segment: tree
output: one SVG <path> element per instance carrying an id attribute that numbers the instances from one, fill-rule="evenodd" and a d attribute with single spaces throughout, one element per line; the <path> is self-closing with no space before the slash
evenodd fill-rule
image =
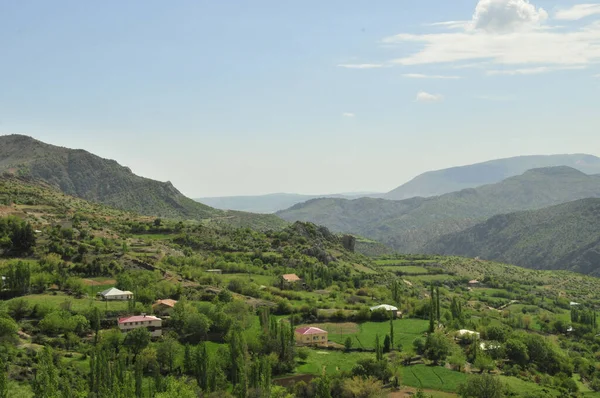
<path id="1" fill-rule="evenodd" d="M 376 360 L 379 361 L 383 360 L 383 349 L 381 345 L 380 340 L 379 334 L 376 334 L 375 347 L 376 356 Z"/>
<path id="2" fill-rule="evenodd" d="M 386 335 L 384 339 L 383 349 L 382 352 L 385 353 L 389 353 L 391 348 L 391 340 L 389 335 Z"/>
<path id="3" fill-rule="evenodd" d="M 445 359 L 451 352 L 452 348 L 452 344 L 448 338 L 443 333 L 439 331 L 428 335 L 425 344 L 425 357 L 432 361 L 436 364 L 440 361 Z"/>
<path id="4" fill-rule="evenodd" d="M 529 360 L 528 350 L 526 344 L 520 340 L 516 339 L 509 339 L 506 343 L 506 349 L 507 357 L 513 362 L 522 366 L 527 364 Z"/>
<path id="5" fill-rule="evenodd" d="M 124 341 L 124 345 L 128 347 L 134 356 L 134 361 L 137 356 L 143 349 L 147 347 L 150 342 L 151 338 L 149 331 L 145 328 L 141 328 L 133 329 L 127 333 Z"/>
<path id="6" fill-rule="evenodd" d="M 31 306 L 29 302 L 25 299 L 21 298 L 16 298 L 8 302 L 8 311 L 9 315 L 17 321 L 19 321 L 23 318 L 30 314 L 31 310 Z"/>
<path id="7" fill-rule="evenodd" d="M 470 376 L 467 380 L 467 382 L 459 387 L 459 393 L 462 398 L 502 398 L 506 395 L 504 393 L 505 387 L 499 379 L 489 374 Z"/>
<path id="8" fill-rule="evenodd" d="M 486 371 L 489 372 L 495 368 L 495 363 L 489 355 L 482 353 L 477 356 L 477 357 L 475 361 L 474 366 L 480 370 L 480 374 Z"/>
<path id="9" fill-rule="evenodd" d="M 157 360 L 161 368 L 165 369 L 172 373 L 175 366 L 175 361 L 179 354 L 181 347 L 178 342 L 171 338 L 167 337 L 159 344 L 156 350 L 157 356 Z"/>
<path id="10" fill-rule="evenodd" d="M 1 355 L 0 357 L 0 398 L 8 398 L 8 383 L 6 367 L 4 361 L 3 362 Z"/>
<path id="11" fill-rule="evenodd" d="M 349 396 L 359 398 L 376 398 L 383 397 L 383 385 L 381 381 L 373 377 L 364 378 L 358 377 L 353 377 L 353 378 L 343 380 L 344 396 Z"/>
<path id="12" fill-rule="evenodd" d="M 352 339 L 351 337 L 347 337 L 344 343 L 345 349 L 347 351 L 349 351 L 352 347 Z"/>
<path id="13" fill-rule="evenodd" d="M 191 343 L 196 344 L 204 340 L 209 330 L 211 325 L 211 321 L 206 315 L 199 313 L 191 313 L 186 317 L 183 329 L 183 332 L 185 336 L 185 339 Z"/>
<path id="14" fill-rule="evenodd" d="M 390 335 L 389 333 L 390 339 L 390 343 L 392 350 L 395 346 L 394 341 L 394 318 L 392 315 L 390 318 Z"/>
<path id="15" fill-rule="evenodd" d="M 331 382 L 327 375 L 323 373 L 323 375 L 315 379 L 313 382 L 315 386 L 315 393 L 314 398 L 332 398 L 331 391 Z"/>
<path id="16" fill-rule="evenodd" d="M 36 368 L 35 377 L 32 383 L 34 394 L 36 398 L 59 398 L 59 380 L 58 371 L 53 361 L 53 356 L 52 349 L 46 345 L 43 350 L 38 355 L 38 364 Z"/>
<path id="17" fill-rule="evenodd" d="M 0 342 L 14 342 L 17 336 L 18 331 L 19 327 L 16 322 L 9 318 L 0 318 Z"/>

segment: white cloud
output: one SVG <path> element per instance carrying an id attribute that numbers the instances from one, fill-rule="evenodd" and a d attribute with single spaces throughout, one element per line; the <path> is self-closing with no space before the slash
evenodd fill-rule
<path id="1" fill-rule="evenodd" d="M 584 67 L 576 65 L 577 66 L 553 67 L 545 66 L 539 67 L 525 68 L 517 69 L 495 70 L 490 70 L 486 71 L 486 75 L 512 75 L 510 76 L 519 75 L 528 75 L 545 73 L 560 70 L 565 70 L 584 69 Z"/>
<path id="2" fill-rule="evenodd" d="M 443 21 L 445 22 L 440 22 L 427 24 L 427 26 L 439 26 L 446 27 L 452 29 L 466 28 L 470 23 L 470 21 Z"/>
<path id="3" fill-rule="evenodd" d="M 597 75 L 593 75 L 593 77 L 598 78 L 600 78 L 600 74 L 595 74 Z"/>
<path id="4" fill-rule="evenodd" d="M 424 91 L 420 91 L 417 95 L 415 100 L 416 102 L 433 103 L 442 101 L 444 97 L 440 94 L 434 94 L 428 93 Z"/>
<path id="5" fill-rule="evenodd" d="M 600 4 L 579 4 L 567 9 L 563 9 L 556 12 L 554 18 L 558 20 L 577 20 L 593 15 L 600 14 Z"/>
<path id="6" fill-rule="evenodd" d="M 350 118 L 354 118 L 356 115 L 353 113 L 348 112 L 344 112 L 343 114 L 342 112 L 342 116 Z"/>
<path id="7" fill-rule="evenodd" d="M 500 33 L 513 32 L 517 30 L 526 29 L 538 26 L 548 18 L 548 13 L 542 8 L 537 8 L 527 0 L 480 0 L 477 5 L 472 20 L 472 28 L 492 33 Z"/>
<path id="8" fill-rule="evenodd" d="M 385 65 L 379 64 L 339 64 L 338 67 L 353 69 L 368 69 L 381 68 Z"/>
<path id="9" fill-rule="evenodd" d="M 459 76 L 455 76 L 435 75 L 431 75 L 421 74 L 412 73 L 408 74 L 403 74 L 403 76 L 408 78 L 423 79 L 461 79 L 461 77 Z"/>
<path id="10" fill-rule="evenodd" d="M 548 13 L 525 0 L 479 0 L 472 19 L 468 26 L 461 30 L 424 34 L 413 34 L 403 33 L 383 39 L 383 43 L 404 46 L 410 50 L 416 45 L 422 46 L 415 52 L 409 52 L 405 57 L 390 61 L 394 65 L 449 64 L 453 67 L 469 64 L 471 68 L 475 64 L 512 66 L 519 70 L 535 68 L 576 66 L 581 67 L 600 62 L 600 20 L 579 27 L 567 29 L 543 24 L 548 18 Z"/>

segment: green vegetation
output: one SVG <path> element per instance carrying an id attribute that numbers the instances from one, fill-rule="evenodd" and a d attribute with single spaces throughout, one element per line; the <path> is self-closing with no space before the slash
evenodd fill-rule
<path id="1" fill-rule="evenodd" d="M 530 170 L 521 175 L 493 184 L 428 198 L 419 197 L 397 201 L 367 198 L 352 200 L 326 198 L 312 200 L 292 207 L 277 214 L 286 220 L 318 222 L 334 231 L 357 234 L 377 240 L 390 247 L 404 253 L 421 253 L 426 244 L 443 235 L 464 230 L 495 215 L 522 210 L 534 210 L 575 200 L 600 196 L 600 175 L 587 175 L 572 168 L 565 166 Z"/>
<path id="2" fill-rule="evenodd" d="M 588 274 L 598 274 L 598 254 L 600 250 L 600 199 L 589 198 L 538 210 L 499 215 L 466 230 L 442 237 L 426 246 L 425 250 L 433 253 L 459 255 L 471 257 L 479 256 L 486 259 L 505 262 L 536 269 L 565 269 Z"/>
<path id="3" fill-rule="evenodd" d="M 0 395 L 31 397 L 157 398 L 168 397 L 330 397 L 381 396 L 394 391 L 439 397 L 473 396 L 483 390 L 492 397 L 595 396 L 600 390 L 600 342 L 597 314 L 600 303 L 600 279 L 564 271 L 538 271 L 477 259 L 423 255 L 387 255 L 374 260 L 352 251 L 354 240 L 313 224 L 298 222 L 280 229 L 237 227 L 212 218 L 198 221 L 142 216 L 65 195 L 44 184 L 9 176 L 0 179 L 2 238 L 8 248 L 0 253 L 1 296 L 0 309 Z M 314 346 L 296 342 L 295 330 L 302 325 L 324 329 L 329 335 Z M 155 326 L 142 324 L 125 334 L 118 327 L 118 319 L 134 316 L 161 318 L 160 337 Z M 132 292 L 133 300 L 103 301 L 96 294 L 111 287 Z M 26 250 L 15 250 L 14 236 L 27 236 L 34 232 Z M 369 310 L 379 304 L 394 305 L 400 312 L 398 319 L 386 310 Z M 285 281 L 283 274 L 295 274 L 300 280 Z"/>

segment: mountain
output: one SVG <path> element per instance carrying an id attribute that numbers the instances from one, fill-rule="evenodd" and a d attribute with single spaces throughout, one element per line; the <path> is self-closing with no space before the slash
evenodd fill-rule
<path id="1" fill-rule="evenodd" d="M 523 156 L 494 160 L 476 164 L 451 168 L 423 173 L 410 181 L 384 195 L 383 198 L 393 200 L 400 200 L 418 196 L 425 197 L 436 196 L 468 188 L 474 188 L 480 186 L 499 182 L 510 177 L 519 175 L 530 169 L 558 166 L 568 166 L 589 174 L 600 174 L 600 158 L 591 155 L 581 154 L 571 155 L 545 155 Z"/>
<path id="2" fill-rule="evenodd" d="M 600 199 L 589 198 L 537 210 L 512 213 L 495 216 L 482 223 L 476 225 L 463 231 L 443 236 L 425 246 L 424 252 L 445 254 L 460 255 L 510 263 L 529 268 L 540 269 L 562 269 L 600 276 Z"/>
<path id="3" fill-rule="evenodd" d="M 600 175 L 587 175 L 573 168 L 561 166 L 529 170 L 519 176 L 509 178 L 501 182 L 428 198 L 417 197 L 400 201 L 366 198 L 353 200 L 335 199 L 317 199 L 296 205 L 287 210 L 276 213 L 287 221 L 312 221 L 326 226 L 335 231 L 349 232 L 379 241 L 401 252 L 419 253 L 427 243 L 443 235 L 466 229 L 495 215 L 517 211 L 538 209 L 583 198 L 600 197 Z"/>
<path id="4" fill-rule="evenodd" d="M 135 175 L 129 168 L 122 166 L 115 161 L 101 158 L 86 151 L 70 149 L 47 144 L 23 135 L 0 136 L 0 172 L 37 179 L 59 189 L 65 194 L 78 197 L 90 201 L 104 204 L 116 208 L 150 216 L 169 218 L 201 220 L 216 218 L 238 222 L 241 215 L 246 220 L 241 224 L 248 224 L 248 218 L 252 218 L 261 224 L 282 227 L 284 223 L 273 216 L 247 215 L 224 212 L 199 203 L 183 195 L 169 182 L 161 182 Z"/>
<path id="5" fill-rule="evenodd" d="M 289 208 L 295 204 L 318 198 L 339 198 L 352 199 L 374 195 L 373 193 L 354 193 L 342 194 L 320 195 L 308 195 L 284 193 L 276 193 L 267 195 L 245 196 L 209 197 L 194 199 L 197 201 L 204 204 L 218 209 L 244 211 L 256 213 L 272 213 Z"/>

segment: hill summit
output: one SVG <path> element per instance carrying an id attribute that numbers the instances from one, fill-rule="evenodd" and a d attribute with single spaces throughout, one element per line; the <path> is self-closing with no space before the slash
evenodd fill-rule
<path id="1" fill-rule="evenodd" d="M 254 215 L 235 212 L 225 212 L 215 209 L 186 197 L 169 182 L 162 182 L 138 176 L 127 167 L 122 166 L 114 160 L 105 159 L 83 150 L 71 149 L 47 144 L 30 137 L 22 135 L 0 136 L 0 172 L 40 180 L 56 188 L 60 189 L 63 193 L 124 210 L 135 212 L 142 215 L 170 218 L 199 220 L 214 218 L 235 224 L 253 225 L 255 221 L 262 227 L 276 226 L 281 227 L 284 223 L 274 216 Z"/>

